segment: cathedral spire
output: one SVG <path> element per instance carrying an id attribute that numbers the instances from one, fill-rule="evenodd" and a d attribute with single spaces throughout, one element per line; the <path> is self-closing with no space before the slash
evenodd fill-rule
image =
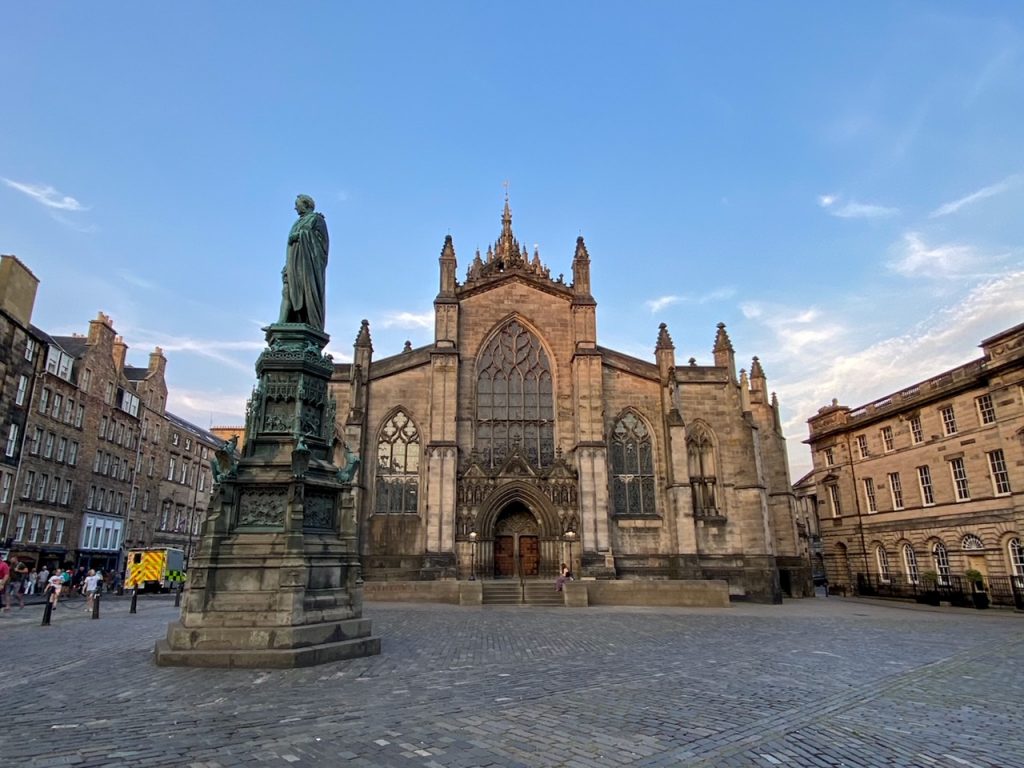
<path id="1" fill-rule="evenodd" d="M 440 270 L 440 278 L 439 297 L 449 297 L 454 296 L 456 287 L 456 271 L 457 265 L 454 247 L 451 235 L 450 234 L 445 237 L 444 244 L 439 258 Z"/>
<path id="2" fill-rule="evenodd" d="M 721 322 L 717 324 L 717 332 L 713 351 L 717 354 L 721 352 L 733 352 L 734 350 L 727 332 L 725 324 Z"/>
<path id="3" fill-rule="evenodd" d="M 506 183 L 506 189 L 504 207 L 502 217 L 502 230 L 500 242 L 512 242 L 512 217 L 510 208 L 510 204 L 507 186 Z"/>
<path id="4" fill-rule="evenodd" d="M 583 297 L 591 297 L 590 270 L 590 262 L 589 255 L 583 238 L 581 234 L 577 239 L 575 252 L 572 264 L 573 276 L 573 284 L 574 294 Z"/>
<path id="5" fill-rule="evenodd" d="M 750 373 L 751 378 L 766 378 L 764 371 L 760 362 L 759 357 L 755 356 L 752 359 L 752 363 Z"/>
<path id="6" fill-rule="evenodd" d="M 736 382 L 736 374 L 734 350 L 730 339 L 727 333 L 725 324 L 720 322 L 717 326 L 717 332 L 713 350 L 715 365 L 718 367 L 723 367 L 727 369 L 730 381 Z"/>
<path id="7" fill-rule="evenodd" d="M 363 319 L 355 342 L 355 346 L 360 347 L 369 347 L 372 351 L 372 344 L 369 329 L 369 320 Z"/>
<path id="8" fill-rule="evenodd" d="M 675 349 L 674 345 L 665 323 L 661 323 L 659 326 L 659 333 L 656 346 L 656 350 L 670 349 L 673 350 Z"/>

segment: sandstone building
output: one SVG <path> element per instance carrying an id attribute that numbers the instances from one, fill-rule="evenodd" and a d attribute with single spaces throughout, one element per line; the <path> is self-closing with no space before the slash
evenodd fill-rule
<path id="1" fill-rule="evenodd" d="M 1012 599 L 1012 592 L 1024 593 L 1024 325 L 1018 325 L 981 342 L 983 357 L 854 409 L 832 403 L 808 421 L 814 468 L 810 482 L 821 522 L 825 561 L 830 582 L 841 587 L 891 590 L 901 585 L 913 589 L 931 581 L 941 588 L 954 586 L 968 570 L 979 571 L 987 587 Z"/>
<path id="2" fill-rule="evenodd" d="M 126 365 L 128 347 L 107 316 L 100 312 L 85 335 L 54 336 L 30 324 L 38 282 L 16 258 L 5 255 L 0 262 L 0 317 L 4 321 L 0 360 L 0 409 L 5 451 L 0 464 L 0 542 L 5 550 L 34 565 L 85 566 L 106 569 L 118 567 L 124 547 L 155 546 L 188 547 L 203 515 L 210 495 L 211 477 L 205 454 L 220 442 L 213 436 L 166 411 L 165 357 L 156 347 L 144 369 Z"/>
<path id="3" fill-rule="evenodd" d="M 756 356 L 748 373 L 737 371 L 732 344 L 722 324 L 714 341 L 714 365 L 680 364 L 665 324 L 658 330 L 653 361 L 638 359 L 599 345 L 596 300 L 591 293 L 590 258 L 582 236 L 576 241 L 571 283 L 552 275 L 535 250 L 532 257 L 513 235 L 511 211 L 506 200 L 498 241 L 484 254 L 477 252 L 460 283 L 452 237 L 446 237 L 440 257 L 433 344 L 376 359 L 365 320 L 355 342 L 353 363 L 337 365 L 331 386 L 336 400 L 339 443 L 363 458 L 357 477 L 363 568 L 367 579 L 551 577 L 563 561 L 584 578 L 727 578 L 733 595 L 763 600 L 777 599 L 781 590 L 805 594 L 810 580 L 806 552 L 798 534 L 777 402 Z"/>

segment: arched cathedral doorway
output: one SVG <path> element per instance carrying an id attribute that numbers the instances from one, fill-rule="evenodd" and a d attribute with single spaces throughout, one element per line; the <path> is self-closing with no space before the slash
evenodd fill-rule
<path id="1" fill-rule="evenodd" d="M 541 571 L 540 542 L 540 526 L 536 518 L 526 505 L 519 501 L 512 501 L 503 508 L 497 517 L 494 528 L 494 543 L 493 572 L 494 578 L 533 578 L 539 576 Z"/>

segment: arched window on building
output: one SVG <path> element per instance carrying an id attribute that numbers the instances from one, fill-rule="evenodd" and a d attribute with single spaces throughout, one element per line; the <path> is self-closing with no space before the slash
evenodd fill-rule
<path id="1" fill-rule="evenodd" d="M 915 552 L 912 546 L 908 543 L 903 545 L 902 552 L 905 573 L 909 584 L 915 585 L 919 584 L 919 571 Z"/>
<path id="2" fill-rule="evenodd" d="M 654 465 L 652 443 L 650 431 L 644 421 L 632 412 L 626 412 L 614 424 L 611 435 L 612 497 L 612 513 L 619 515 L 656 515 Z"/>
<path id="3" fill-rule="evenodd" d="M 883 546 L 879 545 L 875 549 L 880 583 L 890 583 L 891 577 L 888 556 L 887 552 Z"/>
<path id="4" fill-rule="evenodd" d="M 979 536 L 972 534 L 968 534 L 963 537 L 961 544 L 962 549 L 966 551 L 971 550 L 975 551 L 984 549 L 984 544 Z"/>
<path id="5" fill-rule="evenodd" d="M 688 468 L 695 516 L 721 516 L 717 490 L 717 472 L 714 442 L 710 432 L 704 425 L 697 423 L 689 432 L 687 439 Z"/>
<path id="6" fill-rule="evenodd" d="M 1024 545 L 1019 537 L 1015 537 L 1010 539 L 1007 546 L 1010 565 L 1010 571 L 1018 589 L 1024 589 Z"/>
<path id="7" fill-rule="evenodd" d="M 477 392 L 476 451 L 485 466 L 496 467 L 502 464 L 514 448 L 520 448 L 530 465 L 537 467 L 552 466 L 555 456 L 553 390 L 551 368 L 547 354 L 537 337 L 513 319 L 492 337 L 480 354 L 477 365 Z"/>
<path id="8" fill-rule="evenodd" d="M 415 424 L 404 410 L 398 410 L 384 422 L 378 434 L 375 497 L 375 513 L 380 514 L 418 513 L 418 494 L 420 451 L 420 437 Z"/>
<path id="9" fill-rule="evenodd" d="M 948 553 L 945 546 L 942 542 L 936 542 L 933 546 L 932 553 L 938 583 L 941 587 L 950 585 L 950 566 L 948 557 Z"/>

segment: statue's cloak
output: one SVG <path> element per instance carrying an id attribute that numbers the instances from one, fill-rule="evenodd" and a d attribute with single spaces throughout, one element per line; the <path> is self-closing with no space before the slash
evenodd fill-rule
<path id="1" fill-rule="evenodd" d="M 304 322 L 320 331 L 324 330 L 325 314 L 325 278 L 329 247 L 328 231 L 323 215 L 318 212 L 310 212 L 300 216 L 293 226 L 289 235 L 286 265 L 287 297 L 290 308 L 287 322 Z"/>

